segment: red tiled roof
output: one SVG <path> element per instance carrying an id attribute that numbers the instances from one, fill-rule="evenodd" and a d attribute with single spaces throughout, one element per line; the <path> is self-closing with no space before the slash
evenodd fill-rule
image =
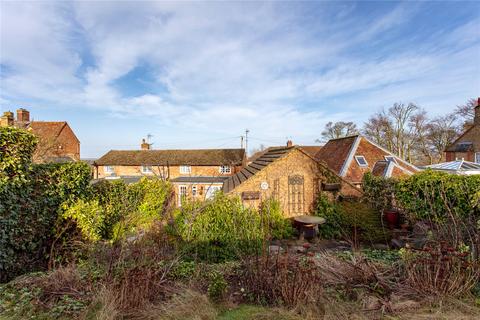
<path id="1" fill-rule="evenodd" d="M 27 127 L 33 133 L 41 139 L 54 139 L 58 137 L 63 129 L 68 123 L 64 121 L 59 122 L 41 121 L 33 121 L 28 123 Z"/>
<path id="2" fill-rule="evenodd" d="M 329 140 L 319 151 L 316 156 L 316 160 L 322 161 L 327 164 L 330 169 L 339 174 L 345 162 L 354 143 L 357 136 L 351 136 L 347 137 Z"/>
<path id="3" fill-rule="evenodd" d="M 316 158 L 317 154 L 319 153 L 322 148 L 322 146 L 299 146 L 305 153 L 309 154 L 312 158 Z"/>

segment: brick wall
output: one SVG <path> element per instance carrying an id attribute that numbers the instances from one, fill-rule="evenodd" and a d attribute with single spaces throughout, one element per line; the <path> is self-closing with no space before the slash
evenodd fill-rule
<path id="1" fill-rule="evenodd" d="M 151 175 L 155 175 L 167 178 L 168 177 L 171 179 L 183 176 L 207 176 L 211 177 L 220 176 L 228 176 L 237 172 L 241 170 L 241 166 L 231 167 L 231 174 L 221 174 L 219 170 L 220 170 L 220 166 L 191 166 L 191 174 L 180 174 L 180 166 L 152 166 L 153 173 Z M 141 171 L 141 166 L 113 166 L 114 170 L 116 176 L 135 176 L 148 175 L 150 174 L 143 174 Z M 98 166 L 98 178 L 102 178 L 111 175 L 105 172 L 105 166 Z"/>
<path id="2" fill-rule="evenodd" d="M 281 204 L 285 216 L 290 217 L 310 213 L 312 210 L 319 192 L 318 186 L 328 179 L 322 173 L 317 162 L 298 150 L 293 150 L 288 154 L 272 163 L 241 184 L 229 193 L 241 197 L 243 192 L 260 192 L 260 199 L 252 200 L 242 200 L 246 206 L 257 207 L 264 200 L 270 197 L 278 199 Z M 301 186 L 303 203 L 298 211 L 298 202 L 292 198 L 292 185 L 289 185 L 289 178 L 295 179 L 295 176 L 303 177 L 303 185 Z M 353 194 L 359 195 L 359 191 L 350 186 L 345 186 L 346 191 Z M 267 190 L 262 190 L 261 186 L 262 182 L 266 182 L 268 186 Z"/>

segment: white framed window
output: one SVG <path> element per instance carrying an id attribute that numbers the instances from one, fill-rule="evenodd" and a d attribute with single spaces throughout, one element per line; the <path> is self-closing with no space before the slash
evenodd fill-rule
<path id="1" fill-rule="evenodd" d="M 197 195 L 197 187 L 196 185 L 192 185 L 191 189 L 191 193 L 192 197 L 196 197 Z"/>
<path id="2" fill-rule="evenodd" d="M 104 172 L 107 173 L 114 173 L 114 166 L 104 166 Z"/>
<path id="3" fill-rule="evenodd" d="M 219 167 L 219 172 L 222 174 L 230 174 L 231 172 L 231 167 L 226 165 L 223 165 Z"/>
<path id="4" fill-rule="evenodd" d="M 388 162 L 392 162 L 396 163 L 396 160 L 394 156 L 384 156 L 384 159 Z"/>
<path id="5" fill-rule="evenodd" d="M 181 206 L 183 201 L 186 199 L 187 195 L 187 186 L 185 185 L 181 185 L 179 186 L 178 199 L 178 205 Z"/>
<path id="6" fill-rule="evenodd" d="M 480 164 L 480 152 L 476 152 L 478 153 L 475 153 L 475 162 Z"/>
<path id="7" fill-rule="evenodd" d="M 153 171 L 152 166 L 147 166 L 143 165 L 142 167 L 141 165 L 141 172 L 145 174 L 149 174 L 153 173 Z"/>
<path id="8" fill-rule="evenodd" d="M 355 156 L 355 159 L 359 166 L 362 167 L 366 167 L 368 166 L 368 162 L 366 160 L 364 156 Z"/>
<path id="9" fill-rule="evenodd" d="M 181 166 L 180 167 L 180 174 L 190 174 L 191 172 L 191 166 L 187 165 L 183 165 Z"/>

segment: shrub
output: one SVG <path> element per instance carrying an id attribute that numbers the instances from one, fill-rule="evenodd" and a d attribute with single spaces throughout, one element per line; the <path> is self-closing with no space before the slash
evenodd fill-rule
<path id="1" fill-rule="evenodd" d="M 383 226 L 379 212 L 366 203 L 355 201 L 347 201 L 335 203 L 330 201 L 327 196 L 321 194 L 318 198 L 315 215 L 326 218 L 326 223 L 320 226 L 319 230 L 320 234 L 323 238 L 328 238 L 343 239 L 349 241 L 354 247 L 358 247 L 360 241 L 376 242 L 388 240 L 389 235 Z"/>
<path id="2" fill-rule="evenodd" d="M 203 203 L 195 202 L 185 203 L 175 214 L 174 230 L 184 242 L 184 249 L 187 253 L 192 254 L 201 259 L 214 262 L 218 262 L 237 258 L 240 254 L 256 252 L 260 247 L 265 237 L 265 231 L 262 226 L 261 218 L 257 211 L 249 208 L 244 208 L 239 198 L 229 197 L 219 192 L 214 198 Z"/>
<path id="3" fill-rule="evenodd" d="M 0 222 L 2 229 L 0 236 L 0 281 L 6 281 L 21 273 L 44 268 L 49 257 L 49 248 L 54 240 L 56 231 L 56 222 L 61 212 L 63 203 L 73 203 L 78 199 L 86 196 L 91 175 L 89 166 L 83 162 L 55 164 L 34 165 L 31 161 L 36 139 L 31 133 L 21 129 L 1 127 L 0 132 Z"/>
<path id="4" fill-rule="evenodd" d="M 428 170 L 416 174 L 406 179 L 401 180 L 396 184 L 395 193 L 396 198 L 399 204 L 412 218 L 419 219 L 430 218 L 435 216 L 437 220 L 441 220 L 445 218 L 450 214 L 458 217 L 466 217 L 474 213 L 479 217 L 480 211 L 475 208 L 475 195 L 480 189 L 480 176 L 476 175 L 467 176 L 457 175 L 434 171 Z"/>
<path id="5" fill-rule="evenodd" d="M 168 201 L 172 191 L 170 184 L 159 179 L 151 179 L 143 178 L 137 183 L 128 185 L 122 181 L 103 181 L 98 183 L 92 187 L 90 201 L 79 200 L 73 204 L 68 206 L 63 216 L 74 221 L 86 240 L 97 241 L 101 239 L 108 240 L 118 240 L 123 239 L 127 236 L 149 228 L 154 222 L 163 218 L 165 211 L 165 206 Z"/>
<path id="6" fill-rule="evenodd" d="M 210 279 L 207 291 L 209 298 L 216 302 L 222 301 L 227 291 L 228 284 L 225 279 L 222 273 L 221 273 L 217 271 L 212 271 L 209 277 Z"/>
<path id="7" fill-rule="evenodd" d="M 266 233 L 270 238 L 276 239 L 280 239 L 291 238 L 294 233 L 294 229 L 292 224 L 289 219 L 285 219 L 282 211 L 280 202 L 274 199 L 266 199 L 260 206 L 260 214 L 262 218 L 262 222 Z"/>

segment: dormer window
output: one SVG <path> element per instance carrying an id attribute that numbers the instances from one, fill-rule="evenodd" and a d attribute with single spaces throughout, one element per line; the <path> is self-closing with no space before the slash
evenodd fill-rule
<path id="1" fill-rule="evenodd" d="M 141 166 L 141 172 L 144 174 L 149 174 L 153 173 L 152 166 L 147 166 L 143 165 L 145 166 Z"/>
<path id="2" fill-rule="evenodd" d="M 180 166 L 180 174 L 191 174 L 191 166 L 187 165 L 184 165 Z"/>
<path id="3" fill-rule="evenodd" d="M 229 166 L 222 165 L 221 167 L 220 165 L 219 172 L 222 174 L 230 174 L 231 172 L 231 167 Z"/>
<path id="4" fill-rule="evenodd" d="M 107 173 L 114 173 L 114 166 L 104 166 L 104 172 Z"/>
<path id="5" fill-rule="evenodd" d="M 384 159 L 388 162 L 392 162 L 396 163 L 396 160 L 394 156 L 384 156 Z"/>
<path id="6" fill-rule="evenodd" d="M 355 159 L 359 166 L 362 167 L 368 167 L 368 163 L 365 158 L 364 156 L 355 156 Z"/>

